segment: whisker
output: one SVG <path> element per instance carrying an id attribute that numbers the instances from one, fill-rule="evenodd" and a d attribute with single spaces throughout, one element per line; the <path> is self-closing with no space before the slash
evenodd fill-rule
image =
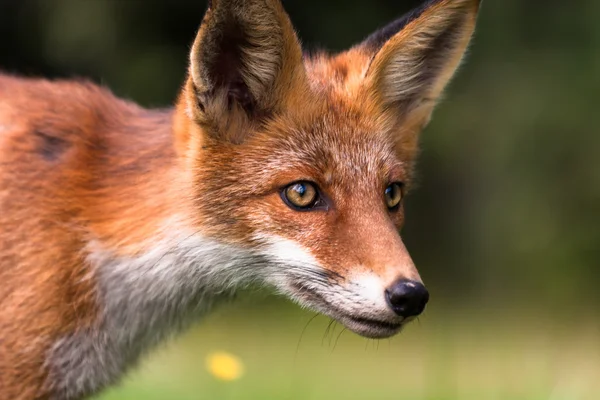
<path id="1" fill-rule="evenodd" d="M 308 327 L 313 320 L 320 315 L 319 313 L 315 313 L 308 321 L 303 328 L 300 336 L 298 342 L 295 353 L 294 360 L 294 366 L 296 365 L 297 359 L 299 352 L 301 341 Z"/>
<path id="2" fill-rule="evenodd" d="M 333 318 L 332 320 L 331 318 L 330 321 L 325 331 L 321 342 L 321 346 L 323 346 L 325 340 L 329 332 L 331 327 L 334 322 Z"/>
<path id="3" fill-rule="evenodd" d="M 334 320 L 333 328 L 330 335 L 329 340 L 328 346 L 331 347 L 332 340 L 335 334 L 335 330 L 338 324 L 336 320 Z"/>
<path id="4" fill-rule="evenodd" d="M 333 347 L 332 352 L 333 354 L 333 352 L 337 346 L 337 344 L 341 336 L 347 329 L 348 328 L 344 327 L 343 328 L 339 334 L 338 335 L 336 339 Z"/>

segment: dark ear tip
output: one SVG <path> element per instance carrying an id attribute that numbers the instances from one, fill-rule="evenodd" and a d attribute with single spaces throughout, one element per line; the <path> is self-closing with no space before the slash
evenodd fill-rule
<path id="1" fill-rule="evenodd" d="M 392 37 L 398 33 L 414 20 L 419 18 L 427 9 L 443 1 L 444 0 L 427 0 L 422 2 L 419 6 L 409 11 L 386 26 L 373 33 L 362 42 L 362 46 L 366 46 L 366 47 L 376 51 Z M 477 13 L 483 0 L 469 0 L 462 3 L 464 5 L 474 6 Z"/>
<path id="2" fill-rule="evenodd" d="M 393 36 L 400 32 L 407 25 L 412 21 L 417 18 L 430 6 L 440 1 L 440 0 L 429 0 L 422 3 L 414 9 L 410 10 L 400 17 L 373 33 L 362 42 L 362 45 L 365 46 L 373 51 L 377 51 Z"/>

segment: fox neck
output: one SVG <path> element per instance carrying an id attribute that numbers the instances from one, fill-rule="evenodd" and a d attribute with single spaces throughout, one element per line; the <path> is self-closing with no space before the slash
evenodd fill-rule
<path id="1" fill-rule="evenodd" d="M 111 193 L 100 191 L 91 196 L 94 200 L 89 209 L 84 212 L 83 218 L 86 224 L 87 245 L 83 251 L 90 279 L 95 283 L 97 314 L 91 324 L 61 338 L 53 347 L 48 358 L 49 380 L 50 391 L 60 398 L 78 398 L 94 393 L 119 379 L 129 367 L 133 365 L 146 350 L 196 321 L 216 303 L 230 294 L 234 288 L 250 280 L 249 274 L 266 269 L 267 261 L 255 252 L 215 241 L 202 233 L 202 224 L 194 215 L 190 192 L 191 178 L 183 157 L 172 151 L 174 140 L 171 126 L 163 125 L 161 135 L 164 141 L 161 156 L 145 169 L 136 165 L 140 160 L 134 161 L 131 168 L 138 171 L 134 174 L 120 174 L 122 180 L 109 183 L 97 182 L 93 187 L 110 187 Z M 121 193 L 128 195 L 128 200 L 110 201 Z M 109 171 L 105 171 L 99 176 L 108 176 Z M 96 206 L 104 211 L 96 211 Z"/>
<path id="2" fill-rule="evenodd" d="M 134 257 L 117 257 L 98 243 L 90 243 L 88 261 L 95 269 L 98 288 L 97 296 L 102 306 L 97 324 L 64 338 L 56 344 L 49 359 L 53 391 L 66 398 L 75 398 L 92 393 L 118 380 L 129 367 L 134 364 L 145 350 L 154 346 L 167 337 L 187 327 L 211 308 L 215 302 L 229 294 L 231 289 L 239 283 L 244 269 L 257 267 L 265 260 L 248 252 L 220 244 L 196 235 L 181 235 L 179 240 L 159 242 L 152 250 Z"/>

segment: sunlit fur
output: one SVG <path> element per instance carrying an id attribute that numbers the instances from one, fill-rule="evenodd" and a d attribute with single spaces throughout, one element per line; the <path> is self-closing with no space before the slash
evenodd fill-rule
<path id="1" fill-rule="evenodd" d="M 396 315 L 385 301 L 384 290 L 400 279 L 421 280 L 398 232 L 404 222 L 404 209 L 390 210 L 385 205 L 385 187 L 399 181 L 409 190 L 417 151 L 418 133 L 429 119 L 435 103 L 457 67 L 473 31 L 479 0 L 433 0 L 344 53 L 304 55 L 286 13 L 277 0 L 212 0 L 190 53 L 190 71 L 174 109 L 149 111 L 115 97 L 107 90 L 86 82 L 29 79 L 0 75 L 0 395 L 0 399 L 79 399 L 118 381 L 146 350 L 190 325 L 238 287 L 252 283 L 264 284 L 310 308 L 337 319 L 353 331 L 368 337 L 388 337 L 398 332 L 406 321 Z M 312 181 L 318 188 L 327 207 L 302 213 L 286 205 L 279 192 L 296 181 Z"/>

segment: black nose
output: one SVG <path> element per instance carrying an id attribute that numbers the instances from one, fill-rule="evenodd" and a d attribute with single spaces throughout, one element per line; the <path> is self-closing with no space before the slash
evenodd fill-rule
<path id="1" fill-rule="evenodd" d="M 386 290 L 386 299 L 390 306 L 396 314 L 405 318 L 418 315 L 422 313 L 429 299 L 429 293 L 423 284 L 415 281 L 405 280 L 400 280 L 393 284 L 390 288 Z"/>

